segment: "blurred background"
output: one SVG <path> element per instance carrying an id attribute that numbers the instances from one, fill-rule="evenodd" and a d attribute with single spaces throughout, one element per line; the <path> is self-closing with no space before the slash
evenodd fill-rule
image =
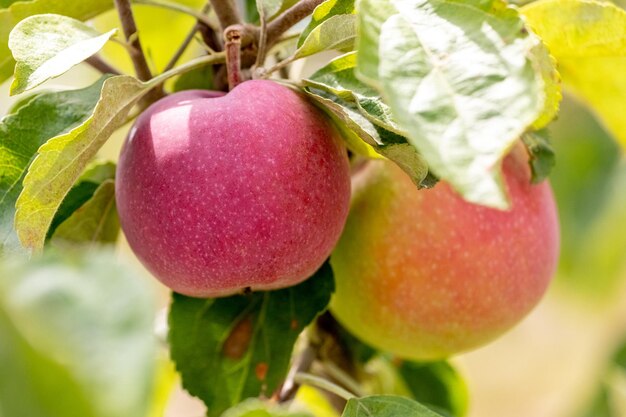
<path id="1" fill-rule="evenodd" d="M 626 163 L 617 144 L 577 98 L 566 93 L 558 119 L 549 128 L 557 163 L 550 177 L 558 202 L 561 225 L 561 255 L 558 273 L 544 300 L 523 322 L 503 337 L 483 348 L 452 359 L 466 379 L 470 396 L 469 417 L 583 417 L 626 416 L 626 373 L 618 355 L 626 338 Z M 145 49 L 154 68 L 162 69 L 194 23 L 191 17 L 148 6 L 137 5 L 135 9 Z M 159 368 L 152 380 L 159 379 L 153 415 L 158 415 L 163 408 L 167 417 L 199 417 L 204 412 L 201 403 L 187 396 L 180 387 L 171 364 L 167 362 L 165 349 L 161 347 Z M 121 237 L 116 256 L 132 264 L 155 299 L 152 309 L 157 321 L 157 332 L 164 327 L 163 310 L 169 302 L 169 293 L 143 269 Z M 100 75 L 87 65 L 81 65 L 44 86 L 42 90 L 74 88 L 91 85 Z M 122 47 L 111 43 L 102 54 L 119 68 L 131 73 L 132 67 Z M 99 155 L 104 159 L 115 161 L 127 128 L 117 132 L 106 144 Z M 8 97 L 9 81 L 0 85 L 0 114 L 6 114 L 16 99 Z M 111 11 L 94 20 L 94 27 L 104 30 L 117 24 L 117 15 Z M 292 69 L 297 73 L 309 73 L 318 65 L 314 60 Z M 203 2 L 198 0 L 180 1 L 192 7 L 200 7 Z M 198 47 L 191 47 L 183 59 L 199 52 Z M 4 335 L 0 325 L 0 355 Z"/>

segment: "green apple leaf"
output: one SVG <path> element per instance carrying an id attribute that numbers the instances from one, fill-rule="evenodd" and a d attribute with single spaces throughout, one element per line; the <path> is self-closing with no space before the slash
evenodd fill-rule
<path id="1" fill-rule="evenodd" d="M 146 416 L 152 393 L 157 343 L 152 332 L 154 301 L 145 281 L 139 278 L 136 272 L 120 262 L 114 253 L 92 251 L 50 254 L 29 260 L 14 257 L 0 266 L 0 366 L 2 373 L 0 380 L 0 415 L 16 417 L 131 417 Z"/>
<path id="2" fill-rule="evenodd" d="M 4 81 L 12 75 L 15 62 L 12 57 L 8 46 L 9 34 L 18 22 L 26 18 L 37 14 L 48 13 L 58 14 L 84 21 L 89 19 L 113 7 L 113 0 L 91 0 L 71 1 L 49 0 L 32 0 L 26 1 L 9 2 L 8 8 L 0 9 L 0 82 Z"/>
<path id="3" fill-rule="evenodd" d="M 307 27 L 304 29 L 299 38 L 297 46 L 301 47 L 314 29 L 329 19 L 335 16 L 355 14 L 355 0 L 326 0 L 315 8 L 314 12 L 312 13 L 311 20 Z"/>
<path id="4" fill-rule="evenodd" d="M 417 363 L 408 361 L 404 361 L 399 367 L 399 373 L 414 399 L 434 409 L 440 410 L 454 416 L 459 417 L 466 415 L 468 406 L 468 389 L 461 375 L 447 361 L 442 361 L 427 363 Z"/>
<path id="5" fill-rule="evenodd" d="M 535 132 L 528 132 L 522 136 L 522 140 L 528 150 L 530 157 L 529 161 L 532 174 L 532 183 L 538 183 L 547 178 L 555 164 L 555 155 L 550 142 L 547 129 Z"/>
<path id="6" fill-rule="evenodd" d="M 0 252 L 14 250 L 20 247 L 14 227 L 15 203 L 22 190 L 22 181 L 39 147 L 52 137 L 65 134 L 86 121 L 90 116 L 99 98 L 102 85 L 106 77 L 102 77 L 98 82 L 87 88 L 69 91 L 43 93 L 33 98 L 18 109 L 16 113 L 7 116 L 0 121 Z"/>
<path id="7" fill-rule="evenodd" d="M 102 183 L 115 178 L 116 165 L 111 162 L 96 162 L 87 168 L 63 200 L 56 213 L 52 221 L 46 237 L 46 241 L 53 235 L 57 227 L 66 220 L 85 203 L 92 198 L 95 192 Z"/>
<path id="8" fill-rule="evenodd" d="M 539 117 L 544 106 L 544 87 L 542 78 L 529 56 L 539 40 L 526 29 L 523 20 L 513 7 L 486 11 L 460 2 L 396 0 L 362 0 L 359 4 L 358 76 L 380 91 L 399 125 L 406 130 L 408 139 L 426 159 L 435 175 L 448 182 L 468 201 L 502 209 L 509 207 L 509 200 L 503 185 L 500 162 L 525 130 Z"/>
<path id="9" fill-rule="evenodd" d="M 357 62 L 357 52 L 350 52 L 331 61 L 325 66 L 308 78 L 303 80 L 304 85 L 325 91 L 343 100 L 355 103 L 362 115 L 373 123 L 386 129 L 402 135 L 404 131 L 395 121 L 390 108 L 381 97 L 378 91 L 362 82 L 357 78 L 355 73 Z"/>
<path id="10" fill-rule="evenodd" d="M 562 87 L 561 76 L 557 68 L 557 63 L 555 58 L 551 55 L 546 46 L 540 38 L 537 38 L 536 46 L 532 49 L 530 57 L 536 69 L 541 75 L 543 81 L 545 98 L 544 103 L 544 107 L 538 118 L 533 122 L 532 127 L 535 130 L 540 130 L 546 127 L 558 114 L 563 96 L 562 93 Z"/>
<path id="11" fill-rule="evenodd" d="M 22 191 L 16 203 L 15 226 L 19 239 L 24 247 L 37 250 L 42 249 L 47 233 L 53 218 L 62 201 L 72 186 L 80 176 L 86 166 L 93 158 L 112 133 L 125 122 L 129 111 L 149 89 L 148 84 L 142 83 L 133 77 L 127 76 L 118 76 L 105 79 L 100 96 L 90 116 L 72 130 L 51 139 L 41 146 L 24 179 Z"/>
<path id="12" fill-rule="evenodd" d="M 342 414 L 342 417 L 392 417 L 407 416 L 414 417 L 443 417 L 442 415 L 433 411 L 413 400 L 404 397 L 385 395 L 373 396 L 359 398 L 354 398 L 349 400 Z"/>
<path id="13" fill-rule="evenodd" d="M 106 243 L 115 243 L 119 233 L 119 222 L 115 202 L 115 184 L 113 180 L 106 180 L 97 188 L 90 199 L 69 216 L 70 217 L 58 226 L 52 236 L 51 241 L 53 245 L 81 244 Z"/>
<path id="14" fill-rule="evenodd" d="M 11 85 L 11 95 L 18 94 L 35 87 L 49 79 L 60 75 L 100 50 L 109 39 L 115 34 L 116 30 L 111 30 L 104 34 L 101 34 L 82 22 L 68 17 L 54 14 L 42 14 L 26 18 L 16 25 L 9 37 L 9 46 L 16 61 L 15 77 Z"/>
<path id="15" fill-rule="evenodd" d="M 618 74 L 626 73 L 626 11 L 609 2 L 582 0 L 543 0 L 523 7 L 522 11 L 533 30 L 542 38 L 557 61 L 564 85 L 590 106 L 623 147 L 626 147 L 626 120 L 623 116 L 623 104 L 626 99 L 626 79 Z"/>
<path id="16" fill-rule="evenodd" d="M 171 355 L 182 377 L 183 387 L 192 394 L 202 399 L 207 404 L 209 417 L 219 416 L 223 411 L 247 398 L 262 395 L 269 397 L 279 387 L 287 373 L 292 350 L 298 335 L 320 313 L 325 310 L 334 289 L 332 270 L 326 262 L 311 278 L 296 286 L 280 290 L 212 299 L 200 299 L 174 294 L 169 319 Z"/>
<path id="17" fill-rule="evenodd" d="M 215 89 L 213 82 L 213 66 L 205 66 L 185 73 L 176 78 L 173 83 L 172 90 L 176 92 L 185 90 L 198 89 L 212 90 Z"/>
<path id="18" fill-rule="evenodd" d="M 356 27 L 357 19 L 356 15 L 350 14 L 343 14 L 330 17 L 314 28 L 293 55 L 293 59 L 300 59 L 327 50 L 349 50 L 353 48 L 356 37 Z"/>
<path id="19" fill-rule="evenodd" d="M 270 404 L 267 402 L 260 401 L 259 399 L 251 398 L 224 412 L 220 417 L 314 417 L 310 414 L 301 412 L 290 412 L 283 408 L 275 404 Z"/>

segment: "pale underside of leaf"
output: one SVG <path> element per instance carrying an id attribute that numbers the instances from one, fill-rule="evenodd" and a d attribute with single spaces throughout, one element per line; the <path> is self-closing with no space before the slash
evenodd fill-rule
<path id="1" fill-rule="evenodd" d="M 51 139 L 40 148 L 23 182 L 23 189 L 16 203 L 15 228 L 23 246 L 30 249 L 42 250 L 48 228 L 61 202 L 75 181 L 79 178 L 85 167 L 92 159 L 114 130 L 120 127 L 125 121 L 129 111 L 148 90 L 148 86 L 129 76 L 116 76 L 108 79 L 104 82 L 100 99 L 94 109 L 92 116 L 79 126 L 67 133 Z"/>
<path id="2" fill-rule="evenodd" d="M 404 0 L 387 1 L 382 8 L 380 2 L 364 0 L 361 4 L 361 28 L 374 25 L 361 31 L 358 61 L 358 74 L 365 80 L 381 90 L 399 125 L 405 128 L 410 142 L 423 154 L 436 175 L 447 181 L 469 201 L 501 209 L 507 208 L 509 203 L 501 177 L 500 162 L 525 130 L 537 119 L 543 106 L 543 82 L 527 56 L 538 40 L 525 33 L 523 22 L 511 8 L 494 15 L 464 4 L 452 2 L 416 2 Z"/>
<path id="3" fill-rule="evenodd" d="M 116 31 L 115 29 L 103 34 L 99 33 L 80 21 L 63 16 L 51 14 L 44 14 L 30 17 L 20 22 L 12 31 L 9 38 L 9 46 L 16 61 L 15 77 L 11 86 L 11 94 L 18 94 L 39 85 L 49 79 L 60 75 L 100 50 Z"/>

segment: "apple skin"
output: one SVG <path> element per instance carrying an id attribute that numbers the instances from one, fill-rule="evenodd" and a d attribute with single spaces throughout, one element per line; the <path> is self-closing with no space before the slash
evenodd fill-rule
<path id="1" fill-rule="evenodd" d="M 132 249 L 145 266 L 166 286 L 184 295 L 199 297 L 214 297 L 230 295 L 246 289 L 267 290 L 295 285 L 312 275 L 330 254 L 340 235 L 346 219 L 350 200 L 350 179 L 347 153 L 340 137 L 331 123 L 299 94 L 272 81 L 256 80 L 242 83 L 226 95 L 218 92 L 192 90 L 173 94 L 152 105 L 137 119 L 122 149 L 116 173 L 116 196 L 121 226 Z"/>
<path id="2" fill-rule="evenodd" d="M 336 283 L 336 292 L 331 303 L 331 311 L 348 330 L 369 344 L 407 359 L 420 360 L 439 359 L 483 345 L 500 335 L 519 321 L 539 302 L 554 274 L 559 250 L 559 226 L 553 194 L 547 181 L 531 186 L 527 156 L 522 150 L 504 159 L 503 170 L 512 204 L 511 211 L 501 211 L 465 202 L 448 184 L 440 182 L 432 189 L 418 191 L 407 175 L 389 161 L 372 161 L 353 178 L 353 196 L 351 210 L 342 236 L 331 257 Z"/>

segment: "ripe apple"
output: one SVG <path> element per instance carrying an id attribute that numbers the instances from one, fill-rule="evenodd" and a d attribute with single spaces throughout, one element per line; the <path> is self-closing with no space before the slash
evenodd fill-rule
<path id="1" fill-rule="evenodd" d="M 332 124 L 297 92 L 271 81 L 256 80 L 243 83 L 227 94 L 207 91 L 186 91 L 169 96 L 152 105 L 137 119 L 122 149 L 116 176 L 116 196 L 121 225 L 132 249 L 147 268 L 168 287 L 185 295 L 201 297 L 226 296 L 246 289 L 267 290 L 294 285 L 310 277 L 329 255 L 341 233 L 349 208 L 350 182 L 347 152 Z"/>
<path id="2" fill-rule="evenodd" d="M 342 236 L 331 257 L 336 283 L 336 291 L 331 306 L 332 312 L 347 329 L 371 345 L 409 359 L 420 360 L 438 359 L 477 347 L 493 339 L 510 328 L 529 312 L 542 296 L 555 270 L 559 245 L 559 227 L 554 199 L 548 181 L 531 186 L 527 156 L 521 148 L 503 161 L 503 171 L 512 204 L 511 211 L 501 211 L 465 202 L 447 183 L 440 183 L 430 190 L 418 190 L 400 168 L 387 161 L 372 161 L 353 178 L 353 196 L 351 210 Z"/>

